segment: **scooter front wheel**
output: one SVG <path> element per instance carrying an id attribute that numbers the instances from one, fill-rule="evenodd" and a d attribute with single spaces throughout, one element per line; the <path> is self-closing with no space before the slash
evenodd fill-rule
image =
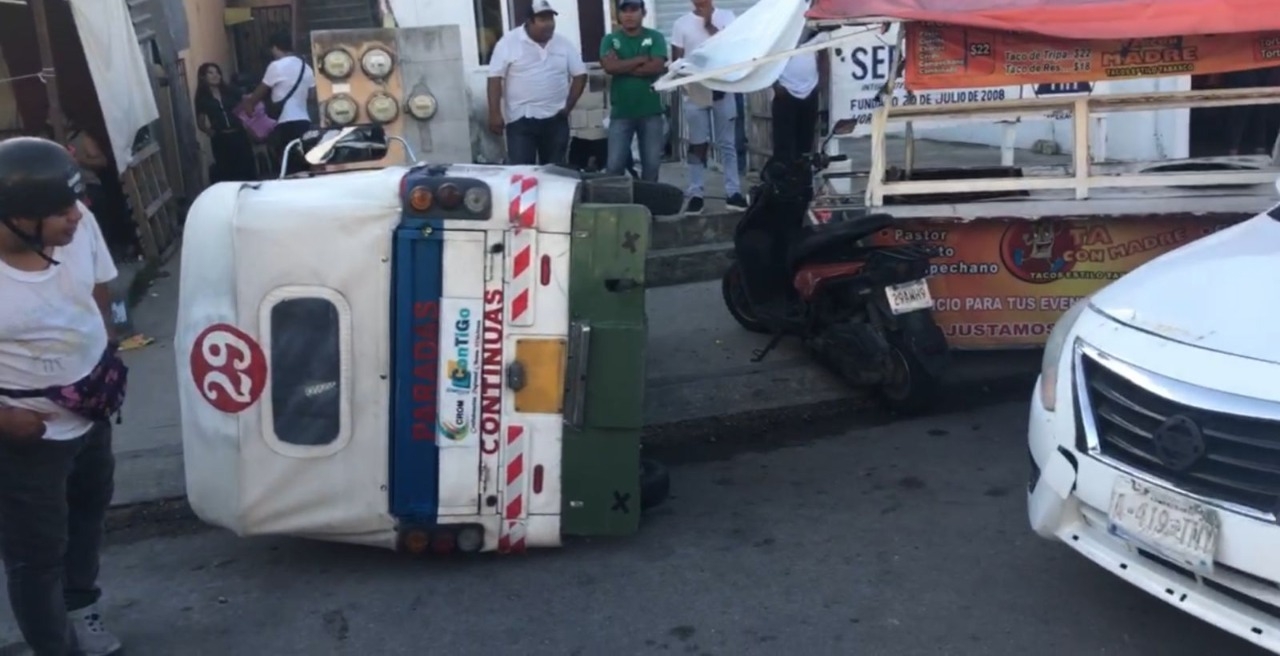
<path id="1" fill-rule="evenodd" d="M 722 296 L 726 306 L 733 318 L 746 330 L 757 333 L 766 334 L 770 332 L 767 326 L 759 319 L 746 294 L 741 266 L 736 262 L 731 265 L 722 278 Z"/>

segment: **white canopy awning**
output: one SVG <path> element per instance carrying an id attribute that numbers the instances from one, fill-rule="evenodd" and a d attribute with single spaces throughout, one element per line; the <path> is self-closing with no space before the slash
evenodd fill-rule
<path id="1" fill-rule="evenodd" d="M 654 88 L 660 91 L 693 85 L 688 91 L 694 95 L 705 89 L 731 93 L 747 93 L 768 88 L 777 80 L 788 59 L 798 54 L 818 51 L 869 37 L 872 26 L 852 26 L 821 34 L 798 46 L 806 25 L 805 11 L 809 4 L 807 0 L 761 0 L 739 18 L 698 47 L 670 65 L 668 73 L 655 83 Z"/>

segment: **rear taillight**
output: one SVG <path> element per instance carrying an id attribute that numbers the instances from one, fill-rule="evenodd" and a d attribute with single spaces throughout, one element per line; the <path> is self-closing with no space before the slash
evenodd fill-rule
<path id="1" fill-rule="evenodd" d="M 433 552 L 437 554 L 447 554 L 453 552 L 456 547 L 456 538 L 452 531 L 445 529 L 435 531 L 431 545 Z"/>

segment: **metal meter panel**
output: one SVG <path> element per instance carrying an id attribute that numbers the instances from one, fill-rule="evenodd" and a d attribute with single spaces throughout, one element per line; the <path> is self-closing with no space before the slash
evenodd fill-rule
<path id="1" fill-rule="evenodd" d="M 639 480 L 640 438 L 643 422 L 647 321 L 645 311 L 644 269 L 650 237 L 650 213 L 641 206 L 582 204 L 574 211 L 570 271 L 569 397 L 566 402 L 562 473 L 563 529 L 567 535 L 626 535 L 638 530 L 640 518 Z"/>
<path id="2" fill-rule="evenodd" d="M 474 128 L 468 119 L 469 91 L 467 87 L 460 28 L 454 25 L 389 29 L 320 30 L 312 33 L 312 49 L 322 124 L 329 126 L 351 120 L 357 124 L 381 124 L 389 136 L 400 136 L 410 144 L 420 159 L 434 163 L 471 163 Z M 403 149 L 393 144 L 386 158 L 374 165 L 405 164 Z M 350 118 L 352 102 L 356 107 L 354 121 Z M 327 107 L 336 97 L 339 107 Z"/>
<path id="3" fill-rule="evenodd" d="M 422 159 L 434 163 L 472 163 L 472 141 L 480 138 L 472 126 L 469 115 L 470 93 L 467 83 L 467 63 L 463 58 L 462 33 L 458 25 L 402 28 L 395 31 L 398 59 L 397 64 L 402 90 L 400 119 L 404 137 L 412 144 Z"/>
<path id="4" fill-rule="evenodd" d="M 398 110 L 403 94 L 398 73 L 398 59 L 396 55 L 395 29 L 318 30 L 312 33 L 312 53 L 321 126 L 328 127 L 356 124 L 382 124 L 388 136 L 403 136 L 397 117 L 403 113 Z M 327 166 L 328 171 L 404 163 L 405 154 L 400 146 L 393 144 L 380 162 L 363 162 L 356 164 Z M 387 108 L 387 98 L 393 99 L 391 109 Z M 383 55 L 370 57 L 370 53 Z M 371 68 L 376 74 L 370 76 Z"/>

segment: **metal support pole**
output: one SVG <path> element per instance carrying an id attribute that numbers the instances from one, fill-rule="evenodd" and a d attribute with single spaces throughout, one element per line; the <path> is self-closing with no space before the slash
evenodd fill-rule
<path id="1" fill-rule="evenodd" d="M 55 140 L 59 143 L 65 143 L 66 122 L 61 108 L 48 25 L 48 19 L 44 0 L 29 0 L 28 4 L 33 18 L 41 65 L 42 80 L 45 86 L 49 107 L 48 117 L 52 127 Z"/>

